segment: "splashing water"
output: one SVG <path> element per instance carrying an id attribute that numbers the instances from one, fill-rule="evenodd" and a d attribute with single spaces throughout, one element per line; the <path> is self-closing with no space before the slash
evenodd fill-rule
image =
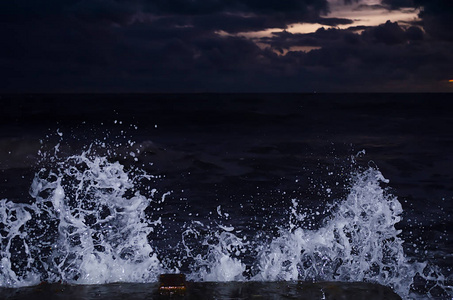
<path id="1" fill-rule="evenodd" d="M 32 204 L 15 204 L 2 199 L 0 206 L 3 228 L 1 253 L 2 257 L 2 267 L 0 271 L 0 279 L 3 286 L 17 286 L 35 284 L 42 280 L 53 282 L 60 281 L 71 283 L 102 283 L 120 281 L 145 282 L 154 280 L 160 271 L 159 262 L 147 239 L 148 235 L 160 221 L 150 221 L 144 212 L 152 200 L 133 190 L 133 181 L 119 162 L 111 163 L 104 157 L 93 156 L 87 151 L 78 156 L 72 156 L 57 163 L 56 171 L 42 169 L 36 174 L 30 189 L 30 194 L 36 201 Z"/>
<path id="2" fill-rule="evenodd" d="M 189 280 L 202 281 L 242 281 L 246 279 L 243 275 L 246 269 L 245 264 L 241 262 L 240 257 L 246 250 L 247 244 L 230 231 L 235 229 L 219 226 L 223 231 L 214 230 L 203 236 L 203 234 L 194 226 L 192 226 L 183 233 L 183 242 L 186 253 L 186 257 L 192 261 L 190 268 L 192 272 L 189 276 Z M 204 239 L 201 248 L 191 249 L 186 242 L 190 238 L 195 238 L 195 240 Z M 204 249 L 204 252 L 195 254 L 193 253 Z M 201 223 L 195 222 L 199 226 L 205 226 Z"/>
<path id="3" fill-rule="evenodd" d="M 259 264 L 260 272 L 256 279 L 269 280 L 310 280 L 367 281 L 376 282 L 389 286 L 404 295 L 408 292 L 414 276 L 425 268 L 424 264 L 414 263 L 410 264 L 404 254 L 402 246 L 403 242 L 398 236 L 399 232 L 394 226 L 399 221 L 402 208 L 396 197 L 385 194 L 379 183 L 387 182 L 379 171 L 370 168 L 364 172 L 355 175 L 354 183 L 346 200 L 342 202 L 332 211 L 332 215 L 325 220 L 323 226 L 317 230 L 308 230 L 290 225 L 290 229 L 282 229 L 279 237 L 274 240 L 261 251 Z"/>
<path id="4" fill-rule="evenodd" d="M 87 150 L 78 155 L 54 159 L 54 167 L 46 166 L 36 173 L 30 189 L 32 204 L 10 202 L 6 199 L 0 200 L 0 226 L 1 249 L 0 286 L 11 287 L 34 285 L 42 281 L 54 282 L 61 281 L 76 284 L 94 284 L 114 282 L 154 282 L 161 272 L 185 272 L 190 280 L 201 281 L 282 281 L 302 280 L 307 281 L 363 281 L 379 283 L 391 287 L 404 298 L 412 297 L 414 280 L 423 280 L 428 283 L 423 293 L 429 296 L 432 290 L 441 289 L 444 294 L 451 293 L 442 274 L 425 262 L 418 262 L 406 256 L 403 249 L 403 242 L 395 225 L 400 221 L 402 210 L 400 202 L 382 186 L 388 182 L 375 167 L 353 174 L 349 193 L 345 199 L 325 208 L 322 224 L 316 229 L 306 229 L 301 225 L 310 215 L 294 200 L 288 210 L 291 214 L 286 224 L 265 224 L 279 229 L 277 235 L 265 239 L 263 232 L 256 232 L 251 236 L 215 220 L 216 227 L 193 220 L 188 224 L 183 224 L 180 257 L 167 257 L 166 249 L 154 249 L 151 233 L 163 226 L 162 211 L 151 209 L 157 203 L 162 203 L 164 199 L 156 199 L 156 190 L 151 188 L 146 196 L 137 188 L 138 182 L 152 178 L 143 171 L 126 171 L 123 165 Z M 221 213 L 220 206 L 216 209 L 219 217 L 226 215 Z"/>

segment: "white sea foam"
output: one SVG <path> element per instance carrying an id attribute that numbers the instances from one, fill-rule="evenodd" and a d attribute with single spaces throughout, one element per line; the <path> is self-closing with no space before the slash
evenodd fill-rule
<path id="1" fill-rule="evenodd" d="M 0 213 L 7 235 L 2 237 L 2 252 L 1 285 L 6 286 L 16 286 L 37 283 L 29 278 L 51 281 L 90 284 L 121 281 L 128 282 L 146 282 L 155 280 L 161 271 L 160 263 L 148 240 L 147 236 L 159 222 L 149 220 L 144 211 L 153 201 L 137 192 L 130 193 L 133 188 L 133 180 L 118 162 L 111 163 L 105 158 L 84 152 L 80 155 L 72 156 L 57 163 L 54 170 L 43 169 L 37 173 L 31 186 L 30 193 L 35 200 L 34 205 L 17 204 L 2 199 L 0 206 Z M 26 260 L 28 265 L 16 267 L 11 263 L 16 260 L 20 261 Z M 18 251 L 21 255 L 16 259 L 12 258 L 13 251 Z M 33 218 L 33 226 L 29 224 Z M 39 237 L 45 237 L 41 242 Z M 14 250 L 10 247 L 14 243 Z"/>
<path id="2" fill-rule="evenodd" d="M 395 228 L 395 224 L 399 222 L 402 208 L 396 197 L 390 194 L 386 194 L 380 183 L 386 181 L 380 172 L 371 168 L 364 172 L 356 174 L 349 194 L 346 200 L 340 202 L 325 219 L 322 227 L 316 230 L 307 230 L 290 224 L 287 228 L 280 229 L 280 236 L 275 239 L 260 252 L 259 267 L 260 271 L 255 278 L 262 280 L 310 280 L 367 281 L 376 282 L 392 287 L 403 295 L 407 295 L 415 275 L 422 272 L 425 264 L 409 262 L 403 251 L 403 242 L 399 236 L 400 231 Z M 296 214 L 297 202 L 293 202 L 293 214 Z"/>
<path id="3" fill-rule="evenodd" d="M 223 228 L 223 226 L 219 226 L 220 230 L 208 231 L 206 235 L 202 235 L 201 230 L 191 227 L 183 233 L 182 239 L 186 255 L 185 259 L 192 261 L 190 266 L 191 272 L 188 276 L 189 280 L 202 281 L 241 281 L 245 280 L 244 273 L 246 267 L 239 257 L 243 253 L 247 243 L 245 243 L 233 233 L 231 228 Z M 201 247 L 191 248 L 187 242 L 188 237 L 197 241 L 201 240 Z M 195 225 L 203 227 L 203 224 L 197 222 Z"/>
<path id="4" fill-rule="evenodd" d="M 156 200 L 156 189 L 150 188 L 147 196 L 139 192 L 136 186 L 138 181 L 152 178 L 142 171 L 130 172 L 121 164 L 87 150 L 78 155 L 63 158 L 53 157 L 50 165 L 42 168 L 36 175 L 31 185 L 30 194 L 34 200 L 32 204 L 14 203 L 6 199 L 0 200 L 1 246 L 0 286 L 14 287 L 37 284 L 42 281 L 56 282 L 60 281 L 76 284 L 94 284 L 114 282 L 153 282 L 161 272 L 185 272 L 190 280 L 203 281 L 236 281 L 253 280 L 276 281 L 306 280 L 366 281 L 379 283 L 391 287 L 405 298 L 409 297 L 414 278 L 432 282 L 426 290 L 427 296 L 434 287 L 444 288 L 442 275 L 424 262 L 417 262 L 405 255 L 400 232 L 395 226 L 400 220 L 403 208 L 397 198 L 382 187 L 388 182 L 375 167 L 353 174 L 349 193 L 345 199 L 337 199 L 331 207 L 325 209 L 323 223 L 316 229 L 302 227 L 304 219 L 313 217 L 294 199 L 288 209 L 290 215 L 286 224 L 273 224 L 271 219 L 265 219 L 267 229 L 279 227 L 278 234 L 274 236 L 256 231 L 254 236 L 248 236 L 240 231 L 228 214 L 217 207 L 218 218 L 205 225 L 205 220 L 192 220 L 181 236 L 181 256 L 167 257 L 166 249 L 155 249 L 149 234 L 162 227 L 162 211 L 153 205 L 166 205 L 165 194 Z M 221 223 L 228 216 L 228 224 Z"/>

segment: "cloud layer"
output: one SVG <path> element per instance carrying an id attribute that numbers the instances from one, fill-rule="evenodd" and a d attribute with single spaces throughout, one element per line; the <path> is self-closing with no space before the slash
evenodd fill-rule
<path id="1" fill-rule="evenodd" d="M 389 22 L 373 27 L 356 27 L 353 20 L 326 15 L 330 8 L 326 0 L 140 0 L 49 0 L 38 4 L 34 0 L 3 1 L 0 5 L 0 31 L 3 41 L 0 50 L 0 91 L 9 92 L 288 92 L 333 91 L 449 91 L 450 87 L 446 81 L 451 75 L 453 40 L 452 31 L 453 2 L 446 0 L 383 0 L 381 5 L 392 10 L 423 7 L 419 21 L 408 24 Z M 326 26 L 312 33 L 303 34 L 284 31 L 293 23 L 315 23 Z M 245 37 L 239 33 L 272 29 L 276 32 L 269 36 L 260 38 Z M 327 26 L 349 25 L 348 29 L 336 29 Z"/>

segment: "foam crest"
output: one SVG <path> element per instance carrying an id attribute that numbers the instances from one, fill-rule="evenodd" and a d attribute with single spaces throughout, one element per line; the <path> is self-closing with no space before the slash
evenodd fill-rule
<path id="1" fill-rule="evenodd" d="M 57 161 L 53 169 L 42 168 L 36 175 L 30 189 L 30 194 L 35 200 L 34 205 L 16 204 L 2 200 L 1 205 L 2 224 L 6 224 L 6 246 L 2 248 L 2 257 L 5 261 L 2 272 L 3 282 L 7 286 L 16 286 L 30 276 L 24 273 L 32 273 L 41 280 L 53 282 L 58 281 L 89 284 L 121 281 L 126 282 L 153 282 L 161 271 L 160 263 L 146 236 L 160 224 L 160 220 L 151 220 L 150 216 L 145 215 L 145 210 L 151 205 L 152 199 L 144 196 L 134 189 L 134 182 L 138 177 L 145 178 L 150 177 L 143 173 L 132 178 L 120 163 L 108 161 L 106 157 L 98 156 L 86 151 L 81 154 Z M 19 268 L 8 267 L 8 263 L 24 261 L 24 257 L 30 263 Z M 12 258 L 13 250 L 19 250 L 23 257 Z M 14 249 L 10 245 L 16 240 Z"/>
<path id="2" fill-rule="evenodd" d="M 246 266 L 241 260 L 241 256 L 246 250 L 247 243 L 237 236 L 232 232 L 233 228 L 229 228 L 218 224 L 219 230 L 207 232 L 205 236 L 194 226 L 192 226 L 184 232 L 182 237 L 185 250 L 187 254 L 185 258 L 192 261 L 190 268 L 192 271 L 188 277 L 192 280 L 201 281 L 240 281 L 245 280 L 244 274 Z M 192 248 L 187 242 L 188 239 L 202 240 L 202 247 Z M 196 225 L 204 226 L 201 222 Z"/>
<path id="3" fill-rule="evenodd" d="M 275 238 L 271 243 L 263 248 L 259 257 L 259 272 L 254 278 L 261 280 L 309 280 L 367 281 L 380 283 L 391 287 L 402 295 L 407 296 L 414 278 L 417 274 L 422 272 L 426 264 L 409 262 L 404 253 L 402 239 L 398 236 L 400 231 L 395 228 L 395 224 L 399 222 L 402 211 L 401 205 L 395 196 L 386 193 L 380 184 L 388 182 L 377 169 L 370 168 L 365 171 L 354 175 L 350 192 L 346 199 L 333 208 L 325 219 L 322 227 L 316 230 L 309 230 L 298 227 L 292 224 L 280 230 L 280 236 Z M 293 214 L 297 214 L 297 218 L 304 216 L 296 212 L 297 202 L 293 202 Z"/>
<path id="4" fill-rule="evenodd" d="M 32 219 L 32 213 L 36 212 L 36 207 L 25 204 L 15 204 L 3 198 L 0 202 L 0 222 L 1 226 L 0 231 L 1 251 L 0 282 L 0 286 L 8 286 L 6 287 L 32 285 L 39 282 L 39 276 L 33 270 L 34 259 L 31 255 L 30 248 L 34 246 L 31 242 L 25 229 L 26 224 Z"/>
<path id="5" fill-rule="evenodd" d="M 396 225 L 401 219 L 402 207 L 398 199 L 384 187 L 388 182 L 375 167 L 351 174 L 349 193 L 342 199 L 337 199 L 321 211 L 313 211 L 300 205 L 298 199 L 293 199 L 286 210 L 289 214 L 286 224 L 275 224 L 275 219 L 255 217 L 253 224 L 223 211 L 221 205 L 217 205 L 217 212 L 188 211 L 189 218 L 182 221 L 170 217 L 163 204 L 175 205 L 165 198 L 169 193 L 163 194 L 161 199 L 155 199 L 157 191 L 148 186 L 150 176 L 140 169 L 132 167 L 128 170 L 120 163 L 89 149 L 78 155 L 60 158 L 56 146 L 54 155 L 43 153 L 45 166 L 37 172 L 30 187 L 31 203 L 14 203 L 6 199 L 0 200 L 0 230 L 1 246 L 0 286 L 14 287 L 38 284 L 42 281 L 78 284 L 101 284 L 113 282 L 154 282 L 161 272 L 184 272 L 191 281 L 245 281 L 249 280 L 272 281 L 365 281 L 379 283 L 390 287 L 407 299 L 415 292 L 424 295 L 448 295 L 452 289 L 444 284 L 446 279 L 436 267 L 424 262 L 418 262 L 405 255 L 402 239 Z M 167 247 L 169 239 L 179 244 L 174 247 Z M 183 232 L 175 230 L 176 236 L 167 228 L 182 228 Z M 314 222 L 315 218 L 324 217 L 320 224 Z M 260 206 L 258 210 L 267 211 L 268 207 Z"/>

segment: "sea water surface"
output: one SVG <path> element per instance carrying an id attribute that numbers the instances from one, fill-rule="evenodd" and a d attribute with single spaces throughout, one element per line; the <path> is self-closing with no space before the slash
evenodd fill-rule
<path id="1" fill-rule="evenodd" d="M 184 273 L 190 281 L 238 282 L 314 282 L 333 281 L 378 283 L 391 288 L 404 299 L 451 299 L 453 280 L 453 112 L 450 94 L 253 94 L 125 95 L 3 95 L 0 125 L 0 290 L 5 291 L 38 284 L 63 282 L 73 285 L 121 283 L 155 283 L 160 273 Z"/>

